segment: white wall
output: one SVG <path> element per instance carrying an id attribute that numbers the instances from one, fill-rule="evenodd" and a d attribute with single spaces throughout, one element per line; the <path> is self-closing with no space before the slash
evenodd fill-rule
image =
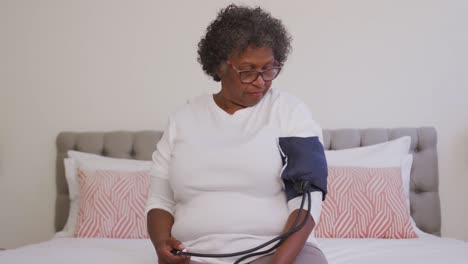
<path id="1" fill-rule="evenodd" d="M 55 137 L 60 131 L 162 129 L 169 113 L 186 100 L 201 93 L 215 91 L 218 85 L 204 76 L 196 60 L 196 46 L 208 23 L 215 17 L 216 11 L 229 1 L 126 1 L 0 0 L 0 126 L 0 248 L 10 248 L 47 239 L 53 235 L 55 192 Z M 436 127 L 439 133 L 440 191 L 442 206 L 443 232 L 445 236 L 468 240 L 468 113 L 466 100 L 468 96 L 468 36 L 468 2 L 461 0 L 430 1 L 426 0 L 389 0 L 315 1 L 264 1 L 261 5 L 283 20 L 294 36 L 294 51 L 275 85 L 303 97 L 324 128 L 351 128 L 415 126 L 429 125 Z"/>

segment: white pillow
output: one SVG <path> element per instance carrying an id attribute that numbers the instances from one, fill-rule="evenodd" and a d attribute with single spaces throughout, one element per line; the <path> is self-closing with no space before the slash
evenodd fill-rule
<path id="1" fill-rule="evenodd" d="M 347 149 L 339 150 L 329 150 L 325 151 L 328 166 L 343 166 L 375 168 L 394 167 L 400 167 L 406 203 L 408 211 L 410 211 L 410 202 L 409 198 L 410 192 L 410 176 L 413 159 L 413 155 L 409 154 L 411 142 L 411 137 L 405 136 L 397 139 L 382 143 L 368 146 Z M 416 225 L 411 216 L 411 221 L 415 230 L 418 234 L 423 233 Z"/>
<path id="2" fill-rule="evenodd" d="M 74 235 L 76 228 L 76 224 L 80 203 L 80 189 L 77 171 L 78 168 L 98 170 L 110 170 L 133 171 L 145 171 L 150 170 L 153 163 L 152 161 L 147 161 L 124 159 L 111 158 L 93 154 L 75 151 L 68 151 L 68 158 L 64 159 L 65 171 L 65 175 L 69 189 L 70 205 L 69 215 L 63 230 L 56 233 L 55 237 L 71 237 Z"/>
<path id="3" fill-rule="evenodd" d="M 332 165 L 342 165 L 347 166 L 356 164 L 359 166 L 381 166 L 382 163 L 385 166 L 392 165 L 398 163 L 400 156 L 409 154 L 409 151 L 411 143 L 411 137 L 405 136 L 393 140 L 373 145 L 340 150 L 329 150 L 325 151 L 327 162 Z"/>

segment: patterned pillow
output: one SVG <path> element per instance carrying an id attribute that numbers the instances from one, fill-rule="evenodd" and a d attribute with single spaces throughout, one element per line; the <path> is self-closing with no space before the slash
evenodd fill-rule
<path id="1" fill-rule="evenodd" d="M 148 238 L 146 227 L 146 218 L 144 212 L 150 178 L 149 171 L 126 171 L 96 170 L 78 169 L 81 196 L 75 237 L 94 238 L 126 238 L 139 239 Z"/>
<path id="2" fill-rule="evenodd" d="M 405 238 L 418 238 L 411 223 L 409 211 L 406 205 L 401 176 L 401 171 L 400 167 L 389 168 L 333 167 L 329 167 L 328 193 L 323 205 L 319 222 L 315 230 L 316 237 L 337 238 L 390 238 L 394 239 Z"/>

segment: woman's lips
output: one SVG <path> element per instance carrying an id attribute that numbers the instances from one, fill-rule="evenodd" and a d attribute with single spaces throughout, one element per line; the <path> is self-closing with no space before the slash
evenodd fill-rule
<path id="1" fill-rule="evenodd" d="M 259 97 L 263 95 L 263 92 L 250 92 L 246 94 L 248 94 L 248 95 L 256 97 Z"/>

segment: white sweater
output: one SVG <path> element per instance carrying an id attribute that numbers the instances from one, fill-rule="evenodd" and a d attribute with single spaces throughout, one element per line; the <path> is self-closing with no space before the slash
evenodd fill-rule
<path id="1" fill-rule="evenodd" d="M 189 251 L 203 253 L 229 253 L 251 248 L 267 241 L 281 233 L 291 212 L 299 207 L 302 196 L 287 202 L 281 177 L 282 162 L 277 142 L 279 137 L 293 136 L 302 137 L 318 136 L 323 143 L 321 129 L 312 118 L 306 105 L 297 98 L 272 88 L 257 105 L 239 110 L 231 115 L 217 106 L 212 96 L 207 94 L 196 98 L 185 105 L 169 118 L 169 123 L 153 155 L 154 165 L 146 209 L 146 213 L 150 210 L 156 208 L 165 210 L 174 216 L 174 224 L 171 231 L 172 236 L 183 242 Z M 312 192 L 311 214 L 316 224 L 319 219 L 322 201 L 322 192 Z M 206 263 L 232 263 L 239 257 L 219 259 L 201 259 L 193 257 L 192 259 Z M 316 243 L 312 235 L 308 243 Z"/>

